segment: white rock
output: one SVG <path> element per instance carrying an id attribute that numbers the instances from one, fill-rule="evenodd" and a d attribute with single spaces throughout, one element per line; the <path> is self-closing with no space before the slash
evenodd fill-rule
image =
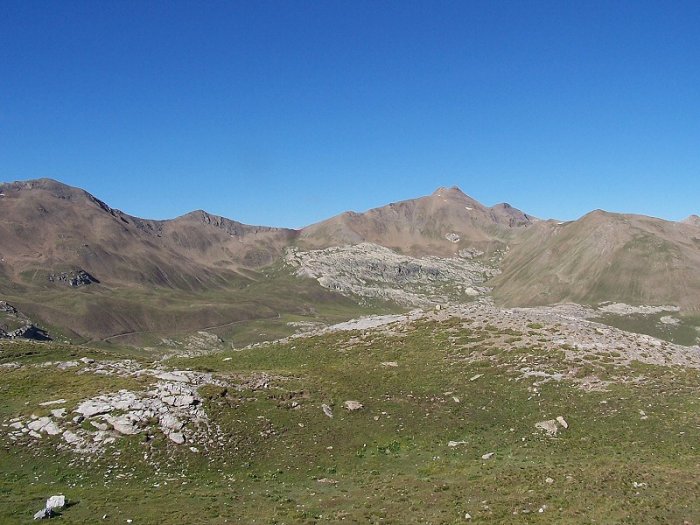
<path id="1" fill-rule="evenodd" d="M 60 428 L 53 422 L 52 421 L 43 427 L 42 431 L 45 432 L 50 435 L 57 435 L 61 433 L 62 432 Z"/>
<path id="2" fill-rule="evenodd" d="M 181 429 L 184 425 L 179 419 L 171 414 L 167 413 L 160 418 L 160 424 L 163 428 L 168 429 L 173 431 L 177 431 Z"/>
<path id="3" fill-rule="evenodd" d="M 51 517 L 51 512 L 47 509 L 45 508 L 35 513 L 33 519 L 36 520 L 47 519 Z"/>
<path id="4" fill-rule="evenodd" d="M 322 404 L 322 410 L 325 415 L 330 418 L 333 418 L 333 414 L 332 410 L 330 406 L 326 404 Z"/>
<path id="5" fill-rule="evenodd" d="M 81 414 L 85 417 L 90 417 L 111 412 L 114 408 L 109 403 L 97 401 L 89 400 L 80 404 L 74 411 Z"/>
<path id="6" fill-rule="evenodd" d="M 562 416 L 558 416 L 556 419 L 556 420 L 564 429 L 568 429 L 569 426 L 567 422 Z"/>
<path id="7" fill-rule="evenodd" d="M 449 441 L 448 443 L 448 447 L 456 447 L 467 443 L 467 441 Z"/>
<path id="8" fill-rule="evenodd" d="M 548 434 L 552 436 L 556 435 L 558 431 L 557 420 L 547 420 L 545 421 L 541 421 L 535 424 L 536 428 L 543 430 Z"/>
<path id="9" fill-rule="evenodd" d="M 40 403 L 39 406 L 48 406 L 58 404 L 65 404 L 67 400 L 63 399 L 59 399 L 57 400 L 49 401 Z"/>
<path id="10" fill-rule="evenodd" d="M 55 409 L 51 410 L 51 413 L 53 417 L 58 418 L 62 418 L 64 417 L 66 413 L 66 409 L 65 408 L 61 408 L 59 409 Z"/>
<path id="11" fill-rule="evenodd" d="M 352 400 L 344 401 L 344 405 L 347 410 L 352 411 L 361 410 L 359 409 L 365 408 L 363 404 L 357 401 Z"/>
<path id="12" fill-rule="evenodd" d="M 63 432 L 62 436 L 64 440 L 67 443 L 72 445 L 81 442 L 82 440 L 78 435 L 74 433 L 69 430 L 67 430 Z"/>
<path id="13" fill-rule="evenodd" d="M 494 455 L 496 453 L 492 452 L 490 452 L 481 456 L 481 459 L 486 460 L 491 459 Z"/>
<path id="14" fill-rule="evenodd" d="M 45 427 L 45 426 L 51 422 L 50 418 L 46 417 L 42 417 L 28 423 L 27 428 L 34 431 L 39 431 Z"/>
<path id="15" fill-rule="evenodd" d="M 91 425 L 96 428 L 100 431 L 107 431 L 109 427 L 107 424 L 98 422 L 96 421 L 90 421 Z"/>
<path id="16" fill-rule="evenodd" d="M 110 417 L 108 416 L 105 418 L 108 423 L 111 424 L 115 431 L 125 435 L 133 435 L 139 433 L 140 431 L 136 426 L 135 428 L 134 422 L 126 415 L 115 417 Z"/>
<path id="17" fill-rule="evenodd" d="M 473 376 L 468 380 L 470 381 L 474 381 L 480 378 L 481 377 L 483 377 L 483 374 L 477 374 Z"/>
<path id="18" fill-rule="evenodd" d="M 178 432 L 173 432 L 169 434 L 168 435 L 169 439 L 175 443 L 178 444 L 182 444 L 186 441 L 182 433 Z"/>
<path id="19" fill-rule="evenodd" d="M 65 505 L 65 495 L 56 495 L 51 497 L 47 500 L 45 508 L 50 510 L 63 508 Z"/>

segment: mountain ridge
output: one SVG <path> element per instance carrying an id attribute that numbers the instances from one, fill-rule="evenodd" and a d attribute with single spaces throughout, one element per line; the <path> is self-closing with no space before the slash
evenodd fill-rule
<path id="1" fill-rule="evenodd" d="M 121 333 L 159 331 L 190 329 L 281 316 L 281 312 L 312 312 L 316 301 L 343 301 L 329 283 L 337 282 L 315 271 L 313 280 L 292 278 L 282 271 L 288 249 L 321 251 L 341 246 L 374 244 L 403 255 L 400 263 L 378 269 L 382 279 L 392 281 L 391 271 L 403 272 L 400 278 L 432 279 L 422 273 L 424 257 L 471 258 L 490 268 L 488 285 L 497 303 L 512 306 L 533 306 L 571 301 L 589 304 L 607 300 L 637 304 L 675 304 L 690 312 L 700 311 L 700 234 L 694 217 L 677 222 L 638 215 L 593 210 L 576 221 L 541 220 L 505 203 L 485 206 L 456 187 L 440 187 L 427 196 L 392 203 L 362 212 L 346 212 L 300 229 L 249 225 L 199 209 L 165 220 L 141 219 L 114 208 L 88 192 L 48 178 L 0 184 L 0 299 L 9 299 L 33 317 L 94 339 Z M 352 253 L 341 264 L 355 264 L 359 253 Z M 348 267 L 349 275 L 362 280 L 362 271 Z M 332 265 L 336 256 L 314 258 Z"/>

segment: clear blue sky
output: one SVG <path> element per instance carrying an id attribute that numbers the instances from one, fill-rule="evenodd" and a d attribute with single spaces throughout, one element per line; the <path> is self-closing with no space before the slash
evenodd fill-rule
<path id="1" fill-rule="evenodd" d="M 249 223 L 300 227 L 348 209 L 360 210 L 430 193 L 439 185 L 456 185 L 488 206 L 504 200 L 536 216 L 573 219 L 595 208 L 643 213 L 675 220 L 700 211 L 700 3 L 696 1 L 453 1 L 255 1 L 244 2 L 62 1 L 4 0 L 0 7 L 0 181 L 49 177 L 86 189 L 128 213 L 153 218 L 168 218 L 199 208 Z"/>

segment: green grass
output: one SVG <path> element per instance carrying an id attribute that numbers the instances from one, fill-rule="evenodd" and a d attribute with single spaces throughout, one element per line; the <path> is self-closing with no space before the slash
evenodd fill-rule
<path id="1" fill-rule="evenodd" d="M 288 268 L 279 264 L 259 271 L 247 271 L 246 275 L 214 283 L 206 290 L 188 290 L 159 287 L 109 287 L 92 285 L 75 289 L 61 286 L 28 288 L 20 293 L 0 287 L 3 298 L 38 321 L 58 340 L 65 339 L 77 344 L 106 342 L 134 346 L 152 346 L 158 344 L 161 338 L 183 338 L 199 330 L 210 330 L 237 345 L 274 338 L 292 333 L 292 329 L 284 327 L 283 319 L 337 322 L 372 313 L 403 311 L 396 306 L 379 300 L 359 302 L 355 299 L 343 296 L 323 288 L 313 279 L 295 277 Z"/>
<path id="2" fill-rule="evenodd" d="M 55 450 L 48 437 L 32 448 L 7 444 L 0 448 L 0 523 L 28 523 L 48 495 L 63 493 L 76 504 L 63 512 L 60 522 L 89 524 L 107 513 L 107 523 L 204 523 L 463 523 L 467 511 L 476 523 L 691 523 L 700 521 L 700 451 L 700 376 L 696 370 L 634 365 L 623 369 L 595 359 L 585 366 L 602 378 L 644 377 L 637 382 L 613 383 L 608 392 L 584 392 L 568 381 L 532 385 L 540 378 L 523 379 L 516 369 L 527 365 L 561 372 L 570 368 L 560 352 L 492 346 L 483 336 L 494 332 L 468 329 L 451 319 L 442 323 L 420 321 L 394 336 L 357 332 L 294 340 L 288 344 L 168 361 L 171 366 L 213 371 L 232 377 L 263 371 L 279 376 L 267 390 L 251 391 L 207 387 L 201 390 L 209 418 L 224 431 L 225 441 L 197 454 L 159 438 L 146 444 L 139 436 L 119 440 L 116 447 L 90 465 Z M 116 389 L 118 385 L 80 385 L 72 374 L 40 380 L 41 370 L 2 370 L 3 392 L 4 414 L 25 413 L 37 401 L 71 389 Z M 536 421 L 564 415 L 571 427 L 552 439 L 535 430 Z M 350 398 L 364 403 L 365 409 L 349 413 L 341 405 Z M 334 408 L 332 420 L 321 413 L 322 402 Z M 466 441 L 464 445 L 448 448 L 449 440 Z M 385 361 L 397 361 L 398 368 L 382 366 Z M 486 452 L 496 452 L 491 460 L 480 459 Z M 18 387 L 36 380 L 35 389 Z M 338 483 L 318 483 L 323 477 Z"/>
<path id="3" fill-rule="evenodd" d="M 664 312 L 653 314 L 644 314 L 621 315 L 606 313 L 592 320 L 627 331 L 649 335 L 673 343 L 689 346 L 700 344 L 700 316 L 673 315 L 680 323 L 676 325 L 665 324 L 660 322 L 661 317 L 668 316 L 670 312 Z"/>

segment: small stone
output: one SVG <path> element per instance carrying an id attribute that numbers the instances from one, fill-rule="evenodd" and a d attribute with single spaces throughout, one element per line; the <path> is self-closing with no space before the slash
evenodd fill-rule
<path id="1" fill-rule="evenodd" d="M 496 453 L 492 452 L 488 452 L 490 453 L 483 454 L 481 457 L 481 459 L 486 460 L 491 459 L 494 455 Z"/>
<path id="2" fill-rule="evenodd" d="M 59 404 L 65 404 L 67 400 L 63 399 L 59 399 L 57 400 L 50 401 L 39 403 L 39 406 L 47 406 Z"/>
<path id="3" fill-rule="evenodd" d="M 398 367 L 398 363 L 395 361 L 389 361 L 387 362 L 382 362 L 381 365 L 387 367 Z"/>
<path id="4" fill-rule="evenodd" d="M 65 408 L 61 408 L 59 409 L 55 409 L 51 410 L 51 413 L 53 417 L 58 418 L 62 418 L 64 417 L 66 413 L 66 409 Z"/>
<path id="5" fill-rule="evenodd" d="M 52 514 L 52 510 L 45 508 L 35 513 L 33 519 L 36 520 L 47 519 L 51 518 Z"/>
<path id="6" fill-rule="evenodd" d="M 569 426 L 567 422 L 562 416 L 558 416 L 556 419 L 556 420 L 564 429 L 568 429 Z"/>
<path id="7" fill-rule="evenodd" d="M 73 444 L 77 443 L 81 441 L 81 438 L 76 434 L 68 430 L 64 431 L 62 436 L 65 442 L 69 444 Z"/>
<path id="8" fill-rule="evenodd" d="M 484 375 L 482 374 L 477 374 L 473 376 L 468 380 L 470 381 L 474 381 L 482 377 Z"/>
<path id="9" fill-rule="evenodd" d="M 455 447 L 468 443 L 465 441 L 449 441 L 448 443 L 448 447 Z"/>
<path id="10" fill-rule="evenodd" d="M 57 435 L 61 433 L 62 432 L 60 428 L 53 422 L 52 421 L 43 427 L 42 431 L 43 431 L 50 435 Z"/>
<path id="11" fill-rule="evenodd" d="M 92 417 L 96 415 L 104 414 L 112 411 L 113 407 L 107 403 L 88 400 L 79 405 L 74 411 L 81 414 L 85 417 Z"/>
<path id="12" fill-rule="evenodd" d="M 168 435 L 169 439 L 175 443 L 178 444 L 182 444 L 185 442 L 185 438 L 181 432 L 173 432 L 169 434 Z"/>
<path id="13" fill-rule="evenodd" d="M 472 517 L 469 513 L 465 513 L 464 518 L 466 520 L 471 520 L 472 518 Z"/>
<path id="14" fill-rule="evenodd" d="M 556 420 L 547 420 L 545 421 L 541 421 L 535 424 L 536 428 L 543 430 L 551 436 L 557 435 L 558 429 Z"/>
<path id="15" fill-rule="evenodd" d="M 547 477 L 545 480 L 546 483 L 548 484 L 552 484 L 554 483 L 554 479 L 550 477 Z"/>
<path id="16" fill-rule="evenodd" d="M 365 407 L 364 406 L 363 404 L 357 401 L 351 400 L 349 400 L 344 402 L 344 404 L 345 408 L 349 411 L 355 411 L 360 410 Z"/>
<path id="17" fill-rule="evenodd" d="M 47 417 L 42 417 L 30 422 L 27 426 L 30 430 L 37 431 L 37 432 L 43 430 L 47 425 L 51 423 L 51 419 Z"/>
<path id="18" fill-rule="evenodd" d="M 322 410 L 325 415 L 330 418 L 333 418 L 333 414 L 332 410 L 330 406 L 326 404 L 322 404 Z"/>

